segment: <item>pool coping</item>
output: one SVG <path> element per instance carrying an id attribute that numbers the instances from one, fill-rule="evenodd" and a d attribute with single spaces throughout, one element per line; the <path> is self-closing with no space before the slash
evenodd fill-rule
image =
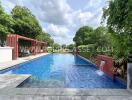
<path id="1" fill-rule="evenodd" d="M 19 74 L 21 75 L 15 74 L 0 74 L 0 89 L 5 88 L 15 88 L 16 87 L 21 83 L 26 80 L 30 78 L 32 76 L 29 74 Z"/>
<path id="2" fill-rule="evenodd" d="M 78 54 L 77 56 L 78 56 L 84 60 L 91 63 L 92 64 L 96 66 L 96 64 L 82 56 Z"/>
<path id="3" fill-rule="evenodd" d="M 11 88 L 5 88 L 1 90 L 0 91 L 0 100 L 132 100 L 132 94 L 129 90 L 119 89 L 83 89 L 67 88 Z"/>
<path id="4" fill-rule="evenodd" d="M 130 91 L 126 89 L 91 89 L 75 88 L 3 88 L 5 89 L 0 89 L 0 95 L 24 95 L 28 94 L 29 95 L 41 95 L 54 96 L 52 95 L 57 96 L 68 96 L 66 95 L 75 96 L 130 96 L 132 95 L 131 91 Z"/>

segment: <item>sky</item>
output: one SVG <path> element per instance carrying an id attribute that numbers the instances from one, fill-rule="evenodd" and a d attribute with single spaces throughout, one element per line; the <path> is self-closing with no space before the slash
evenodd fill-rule
<path id="1" fill-rule="evenodd" d="M 2 0 L 2 5 L 7 13 L 10 13 L 11 11 L 14 7 L 16 5 L 26 6 L 36 17 L 42 27 L 44 31 L 49 33 L 56 43 L 63 44 L 69 44 L 73 43 L 73 37 L 74 37 L 77 30 L 82 26 L 87 25 L 91 27 L 96 28 L 101 25 L 100 24 L 102 15 L 102 8 L 106 7 L 107 3 L 107 0 Z"/>

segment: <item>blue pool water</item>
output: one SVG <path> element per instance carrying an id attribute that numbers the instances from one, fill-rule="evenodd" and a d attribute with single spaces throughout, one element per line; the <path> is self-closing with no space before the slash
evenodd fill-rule
<path id="1" fill-rule="evenodd" d="M 0 73 L 11 74 L 31 74 L 32 76 L 29 80 L 20 85 L 20 87 L 34 87 L 55 88 L 59 87 L 66 88 L 126 88 L 125 86 L 117 81 L 113 82 L 113 80 L 108 77 L 108 76 L 104 74 L 100 74 L 100 72 L 96 67 L 96 66 L 89 62 L 84 60 L 78 56 L 75 56 L 71 54 L 60 54 L 56 53 L 54 54 L 50 54 L 39 58 L 25 63 L 23 64 L 18 65 L 11 69 L 6 70 Z"/>

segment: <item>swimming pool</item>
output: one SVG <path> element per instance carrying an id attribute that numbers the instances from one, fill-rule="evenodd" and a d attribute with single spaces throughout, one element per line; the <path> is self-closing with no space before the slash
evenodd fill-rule
<path id="1" fill-rule="evenodd" d="M 29 80 L 20 85 L 19 87 L 25 87 L 50 88 L 73 88 L 120 88 L 122 89 L 127 87 L 117 81 L 114 81 L 106 75 L 104 74 L 99 74 L 98 71 L 99 71 L 96 67 L 96 66 L 89 62 L 84 60 L 78 56 L 73 55 L 69 53 L 70 54 L 65 54 L 53 53 L 55 54 L 50 54 L 22 64 L 18 65 L 13 68 L 3 71 L 0 72 L 0 73 L 9 74 L 31 74 L 32 76 Z"/>

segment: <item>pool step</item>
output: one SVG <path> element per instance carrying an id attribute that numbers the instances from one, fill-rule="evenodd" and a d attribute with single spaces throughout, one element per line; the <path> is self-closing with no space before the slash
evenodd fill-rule
<path id="1" fill-rule="evenodd" d="M 28 82 L 26 82 L 18 86 L 20 88 L 38 88 L 36 87 L 42 88 L 46 88 L 44 87 L 49 88 L 64 88 L 64 86 L 65 86 L 63 81 L 55 80 L 42 80 L 44 81 L 36 80 L 31 80 L 33 79 L 30 80 L 29 78 Z"/>
<path id="2" fill-rule="evenodd" d="M 0 74 L 0 89 L 5 88 L 5 87 L 8 88 L 13 88 L 17 86 L 21 83 L 29 78 L 30 78 L 31 75 L 26 75 L 28 74 L 23 75 L 9 74 Z"/>

